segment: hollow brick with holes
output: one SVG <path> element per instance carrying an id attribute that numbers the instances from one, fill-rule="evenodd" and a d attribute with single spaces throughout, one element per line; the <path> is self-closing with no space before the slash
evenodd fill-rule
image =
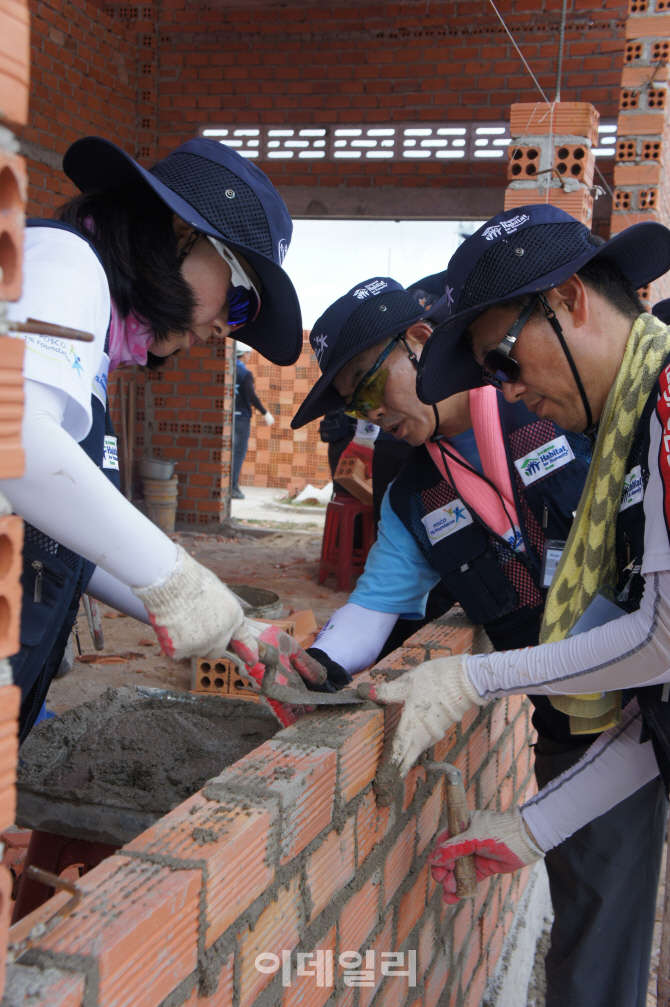
<path id="1" fill-rule="evenodd" d="M 533 146 L 523 147 L 510 145 L 509 150 L 509 159 L 507 173 L 508 179 L 519 179 L 534 178 L 537 174 L 540 164 L 540 148 Z"/>
<path id="2" fill-rule="evenodd" d="M 23 236 L 24 213 L 27 196 L 27 176 L 25 160 L 17 155 L 0 149 L 0 300 L 16 301 L 20 295 L 22 282 Z"/>

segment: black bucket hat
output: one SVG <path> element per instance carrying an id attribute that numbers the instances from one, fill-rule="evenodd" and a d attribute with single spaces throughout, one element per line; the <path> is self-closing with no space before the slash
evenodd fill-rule
<path id="1" fill-rule="evenodd" d="M 174 150 L 148 171 L 113 143 L 99 137 L 85 137 L 75 142 L 64 155 L 63 170 L 82 192 L 107 189 L 140 179 L 146 182 L 174 213 L 197 230 L 221 241 L 245 257 L 261 280 L 261 308 L 256 318 L 244 326 L 244 339 L 271 362 L 283 366 L 295 363 L 302 349 L 303 339 L 301 313 L 297 295 L 289 276 L 281 267 L 292 237 L 292 222 L 285 204 L 267 176 L 255 165 L 230 148 L 212 139 L 198 138 L 190 140 Z"/>
<path id="2" fill-rule="evenodd" d="M 424 277 L 405 287 L 419 302 L 427 314 L 431 311 L 432 307 L 437 304 L 446 293 L 445 284 L 446 270 Z"/>
<path id="3" fill-rule="evenodd" d="M 597 256 L 615 262 L 637 290 L 670 270 L 670 229 L 654 221 L 635 224 L 600 245 L 594 244 L 589 229 L 564 211 L 547 204 L 532 204 L 505 211 L 490 220 L 464 241 L 453 255 L 444 274 L 445 294 L 430 312 L 431 320 L 439 322 L 421 354 L 417 385 L 418 396 L 425 403 L 439 402 L 455 393 L 484 385 L 482 368 L 471 352 L 464 334 L 471 322 L 488 309 L 530 294 L 546 291 L 559 285 Z"/>
<path id="4" fill-rule="evenodd" d="M 424 317 L 425 312 L 416 299 L 394 280 L 388 277 L 374 277 L 354 287 L 331 305 L 315 323 L 309 338 L 322 374 L 301 405 L 291 423 L 291 428 L 296 429 L 329 412 L 342 408 L 347 403 L 331 383 L 347 362 L 364 350 L 390 337 L 406 330 Z"/>

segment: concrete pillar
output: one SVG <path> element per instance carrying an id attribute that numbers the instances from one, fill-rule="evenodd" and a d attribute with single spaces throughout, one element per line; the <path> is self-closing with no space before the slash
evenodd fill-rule
<path id="1" fill-rule="evenodd" d="M 592 151 L 597 142 L 599 114 L 593 105 L 583 102 L 562 102 L 549 104 L 541 102 L 512 104 L 510 112 L 510 130 L 512 141 L 509 148 L 508 185 L 505 196 L 505 210 L 531 203 L 548 203 L 561 208 L 590 227 L 593 214 L 593 183 L 595 157 Z"/>
<path id="2" fill-rule="evenodd" d="M 634 223 L 649 220 L 670 224 L 670 190 L 666 172 L 669 162 L 668 101 L 667 86 L 670 51 L 670 12 L 661 13 L 667 6 L 664 0 L 634 0 L 626 26 L 626 42 L 621 84 L 616 163 L 614 170 L 615 189 L 610 233 L 615 234 Z M 670 295 L 670 280 L 663 276 L 641 292 L 644 300 L 651 304 Z"/>

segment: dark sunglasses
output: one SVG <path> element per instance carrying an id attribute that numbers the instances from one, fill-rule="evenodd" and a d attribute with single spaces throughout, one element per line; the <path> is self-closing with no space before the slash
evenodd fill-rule
<path id="1" fill-rule="evenodd" d="M 227 295 L 228 305 L 228 325 L 233 326 L 245 324 L 254 320 L 257 316 L 260 309 L 260 301 L 253 289 L 248 289 L 242 286 L 230 287 Z"/>
<path id="2" fill-rule="evenodd" d="M 343 409 L 346 415 L 359 419 L 366 419 L 369 412 L 377 409 L 382 405 L 388 373 L 388 368 L 381 369 L 383 363 L 400 340 L 404 337 L 405 333 L 401 333 L 393 338 L 384 349 L 371 368 L 366 372 L 354 391 L 350 403 Z"/>
<path id="3" fill-rule="evenodd" d="M 519 380 L 520 374 L 520 364 L 509 355 L 517 339 L 526 323 L 530 317 L 539 299 L 539 295 L 534 295 L 529 303 L 516 320 L 496 348 L 486 354 L 483 364 L 483 376 L 485 382 L 494 385 L 498 390 L 502 390 L 503 383 L 513 383 Z"/>

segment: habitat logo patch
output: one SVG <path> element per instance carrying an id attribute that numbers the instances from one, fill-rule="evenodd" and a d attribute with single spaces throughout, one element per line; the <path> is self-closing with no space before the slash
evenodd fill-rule
<path id="1" fill-rule="evenodd" d="M 525 486 L 529 486 L 536 481 L 574 460 L 574 454 L 565 436 L 561 436 L 542 445 L 514 463 Z"/>
<path id="2" fill-rule="evenodd" d="M 363 300 L 371 295 L 375 296 L 389 285 L 384 280 L 376 280 L 367 284 L 362 288 L 358 288 L 353 292 L 353 296 L 359 300 Z"/>
<path id="3" fill-rule="evenodd" d="M 638 503 L 642 502 L 644 498 L 644 488 L 640 465 L 638 465 L 625 475 L 623 486 L 620 506 L 619 510 L 623 511 Z"/>
<path id="4" fill-rule="evenodd" d="M 103 469 L 119 470 L 117 443 L 117 439 L 115 436 L 105 435 L 104 439 L 103 458 Z"/>
<path id="5" fill-rule="evenodd" d="M 423 517 L 422 521 L 431 544 L 435 544 L 453 533 L 473 524 L 473 519 L 461 499 L 457 498 L 449 504 L 435 510 Z"/>

